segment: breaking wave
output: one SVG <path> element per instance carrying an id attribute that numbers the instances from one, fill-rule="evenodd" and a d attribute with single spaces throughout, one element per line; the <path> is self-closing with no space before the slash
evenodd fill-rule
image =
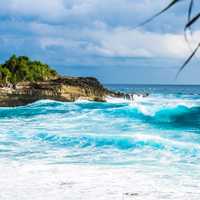
<path id="1" fill-rule="evenodd" d="M 29 105 L 15 108 L 0 108 L 0 158 L 33 158 L 56 159 L 60 155 L 60 151 L 80 152 L 81 157 L 73 154 L 69 158 L 64 154 L 61 160 L 75 161 L 78 162 L 84 158 L 85 163 L 91 159 L 104 160 L 104 162 L 122 158 L 123 162 L 129 160 L 133 160 L 132 155 L 145 157 L 148 151 L 150 158 L 169 155 L 178 159 L 189 157 L 194 161 L 200 158 L 200 104 L 198 99 L 186 98 L 177 98 L 172 96 L 167 99 L 163 96 L 151 96 L 143 98 L 135 96 L 132 101 L 120 99 L 115 99 L 109 98 L 107 102 L 103 103 L 83 101 L 79 101 L 72 103 L 68 103 L 46 100 L 39 101 Z"/>

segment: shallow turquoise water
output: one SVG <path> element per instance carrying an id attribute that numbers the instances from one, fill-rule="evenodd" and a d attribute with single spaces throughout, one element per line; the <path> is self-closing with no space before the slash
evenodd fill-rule
<path id="1" fill-rule="evenodd" d="M 161 93 L 162 89 L 154 89 L 145 87 L 139 90 L 147 92 L 151 91 L 151 95 L 145 98 L 139 97 L 135 97 L 134 101 L 111 99 L 106 103 L 84 102 L 66 103 L 44 100 L 23 107 L 11 108 L 0 108 L 0 158 L 1 162 L 17 161 L 22 162 L 38 161 L 51 164 L 58 163 L 96 164 L 113 165 L 130 165 L 151 166 L 163 167 L 172 166 L 179 168 L 190 167 L 190 169 L 198 167 L 200 158 L 200 100 L 197 93 L 190 94 L 192 89 L 189 94 L 187 89 L 181 88 L 186 93 L 181 93 L 176 89 L 172 89 Z M 123 90 L 129 91 L 135 88 L 124 87 Z"/>

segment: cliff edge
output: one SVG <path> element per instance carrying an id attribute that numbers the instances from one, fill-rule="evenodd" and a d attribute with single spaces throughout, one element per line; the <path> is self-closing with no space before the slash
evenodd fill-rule
<path id="1" fill-rule="evenodd" d="M 108 90 L 101 85 L 99 81 L 95 78 L 89 77 L 84 78 L 82 77 L 62 77 L 52 80 L 45 81 L 31 82 L 20 82 L 15 85 L 9 84 L 5 85 L 0 85 L 0 106 L 5 107 L 22 106 L 31 103 L 36 102 L 34 101 L 45 99 L 61 101 L 70 102 L 80 99 L 83 100 L 96 101 L 103 102 L 107 96 L 118 97 L 123 94 L 113 92 Z"/>

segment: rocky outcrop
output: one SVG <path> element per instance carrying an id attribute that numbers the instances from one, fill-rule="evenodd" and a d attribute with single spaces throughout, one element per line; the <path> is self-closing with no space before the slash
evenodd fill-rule
<path id="1" fill-rule="evenodd" d="M 89 77 L 87 78 L 77 77 L 79 78 L 71 77 L 64 77 L 53 80 L 38 82 L 20 82 L 15 85 L 9 84 L 5 85 L 0 85 L 0 107 L 11 106 L 20 106 L 28 104 L 42 99 L 46 99 L 69 102 L 74 101 L 78 99 L 94 101 L 105 101 L 106 96 L 121 97 L 124 95 L 121 93 L 117 93 L 110 91 L 103 87 L 97 79 Z"/>

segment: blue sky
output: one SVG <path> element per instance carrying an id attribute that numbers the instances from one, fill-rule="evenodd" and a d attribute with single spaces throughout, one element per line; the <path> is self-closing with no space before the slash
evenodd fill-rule
<path id="1" fill-rule="evenodd" d="M 77 76 L 95 76 L 105 83 L 141 83 L 146 84 L 150 83 L 167 84 L 200 84 L 200 65 L 198 55 L 175 82 L 174 78 L 178 68 L 190 52 L 183 36 L 183 28 L 186 17 L 185 11 L 188 5 L 188 0 L 183 1 L 164 15 L 145 26 L 138 29 L 134 29 L 136 25 L 164 7 L 171 0 L 63 0 L 1 0 L 0 3 L 0 57 L 1 63 L 12 54 L 23 55 L 46 62 L 63 74 Z M 200 32 L 197 25 L 194 29 L 194 35 L 191 44 L 193 46 L 200 36 Z M 200 6 L 196 4 L 197 8 Z"/>

